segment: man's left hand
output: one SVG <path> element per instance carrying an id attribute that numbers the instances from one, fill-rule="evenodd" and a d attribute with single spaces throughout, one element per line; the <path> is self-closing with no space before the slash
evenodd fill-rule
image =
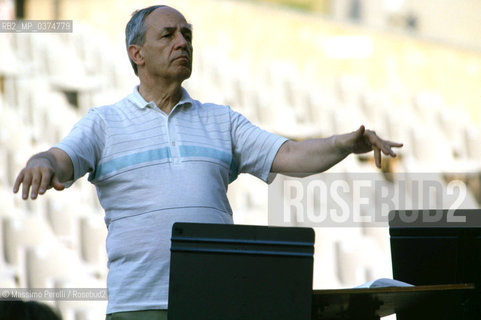
<path id="1" fill-rule="evenodd" d="M 371 130 L 368 130 L 362 125 L 359 129 L 345 136 L 344 144 L 352 153 L 359 154 L 374 151 L 374 157 L 375 163 L 378 168 L 381 168 L 381 152 L 389 156 L 396 157 L 396 153 L 394 152 L 392 148 L 396 147 L 401 147 L 404 145 L 401 143 L 393 142 L 388 140 L 384 140 L 377 136 L 375 132 Z"/>

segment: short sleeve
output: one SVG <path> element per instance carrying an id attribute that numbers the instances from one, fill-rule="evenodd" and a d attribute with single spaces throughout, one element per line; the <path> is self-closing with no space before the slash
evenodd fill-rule
<path id="1" fill-rule="evenodd" d="M 89 180 L 94 175 L 98 162 L 100 161 L 105 143 L 106 136 L 105 131 L 105 123 L 94 107 L 78 122 L 74 126 L 69 134 L 60 142 L 54 146 L 66 152 L 72 160 L 74 169 L 74 179 L 70 183 L 80 178 L 88 172 L 90 172 Z"/>
<path id="2" fill-rule="evenodd" d="M 234 171 L 234 175 L 241 173 L 249 173 L 257 177 L 266 182 L 270 182 L 269 176 L 274 159 L 280 147 L 288 139 L 266 131 L 254 125 L 242 115 L 230 109 L 231 115 L 231 129 L 233 156 L 233 164 L 231 167 L 231 172 Z"/>

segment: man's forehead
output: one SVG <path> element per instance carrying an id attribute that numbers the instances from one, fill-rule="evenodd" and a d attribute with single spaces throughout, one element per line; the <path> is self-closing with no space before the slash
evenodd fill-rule
<path id="1" fill-rule="evenodd" d="M 146 22 L 150 25 L 155 29 L 174 28 L 180 27 L 181 28 L 185 28 L 192 29 L 192 25 L 188 23 L 183 15 L 177 10 L 170 7 L 162 7 L 155 10 L 146 18 Z"/>

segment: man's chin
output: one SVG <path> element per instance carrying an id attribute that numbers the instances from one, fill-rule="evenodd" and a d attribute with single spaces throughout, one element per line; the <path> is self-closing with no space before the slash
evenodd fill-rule
<path id="1" fill-rule="evenodd" d="M 179 72 L 179 78 L 183 80 L 185 80 L 189 78 L 190 78 L 191 74 L 192 74 L 192 70 L 189 68 L 185 67 L 183 71 L 181 72 Z"/>

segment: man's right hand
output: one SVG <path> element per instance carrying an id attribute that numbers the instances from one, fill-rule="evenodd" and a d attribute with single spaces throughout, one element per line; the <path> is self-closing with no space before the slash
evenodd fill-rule
<path id="1" fill-rule="evenodd" d="M 49 151 L 40 153 L 32 157 L 27 163 L 26 167 L 20 171 L 14 184 L 13 191 L 16 194 L 19 190 L 21 184 L 22 186 L 22 197 L 24 200 L 28 199 L 30 193 L 30 199 L 36 199 L 39 194 L 41 195 L 45 193 L 48 189 L 53 188 L 60 191 L 64 189 L 65 185 L 60 182 L 63 181 L 69 181 L 73 176 L 73 167 L 72 162 L 66 153 L 59 149 L 50 149 Z"/>

